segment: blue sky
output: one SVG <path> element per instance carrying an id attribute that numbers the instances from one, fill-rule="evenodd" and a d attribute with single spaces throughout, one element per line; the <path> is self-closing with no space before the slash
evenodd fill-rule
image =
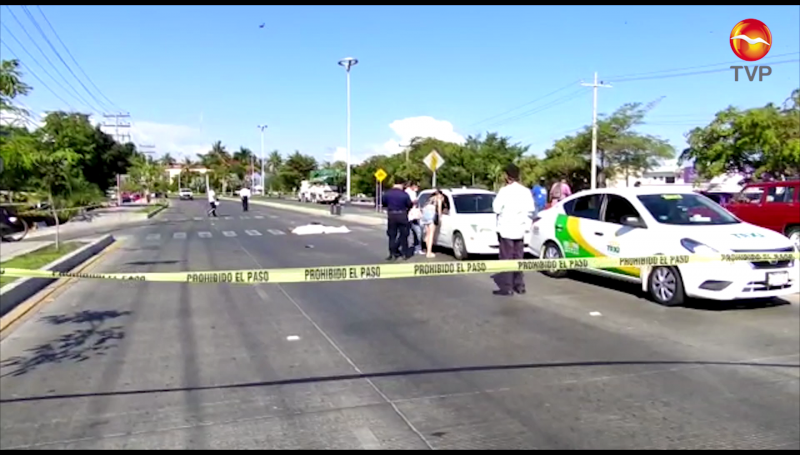
<path id="1" fill-rule="evenodd" d="M 680 150 L 684 145 L 683 134 L 693 126 L 705 124 L 716 111 L 730 104 L 746 108 L 784 100 L 800 83 L 800 9 L 796 6 L 511 7 L 213 6 L 41 6 L 45 14 L 73 56 L 104 95 L 131 114 L 136 140 L 155 144 L 160 152 L 191 155 L 219 139 L 231 150 L 243 145 L 260 151 L 258 124 L 268 123 L 267 149 L 300 150 L 326 160 L 336 148 L 346 145 L 346 100 L 345 71 L 335 63 L 348 55 L 361 61 L 352 71 L 352 150 L 356 158 L 391 150 L 412 136 L 430 134 L 446 139 L 491 130 L 532 145 L 531 151 L 539 154 L 557 138 L 592 121 L 591 88 L 569 98 L 581 88 L 579 80 L 590 81 L 595 70 L 615 87 L 599 91 L 599 112 L 609 112 L 626 102 L 645 102 L 664 97 L 641 130 L 670 140 Z M 758 18 L 770 27 L 774 43 L 764 63 L 787 60 L 795 62 L 773 66 L 773 74 L 762 82 L 734 81 L 733 70 L 668 78 L 614 82 L 615 76 L 717 64 L 697 71 L 730 67 L 738 60 L 728 45 L 731 28 L 744 18 Z M 11 9 L 61 73 L 87 100 L 96 105 L 69 73 L 20 6 Z M 52 75 L 68 88 L 4 6 L 0 21 Z M 67 107 L 31 76 L 26 77 L 35 90 L 23 103 L 38 112 Z M 72 104 L 80 104 L 46 76 L 3 27 L 0 39 L 57 93 Z M 33 5 L 28 10 L 72 69 L 99 100 L 104 100 L 80 73 Z M 570 84 L 575 86 L 506 115 L 479 123 Z M 0 50 L 3 60 L 12 56 L 4 45 Z"/>

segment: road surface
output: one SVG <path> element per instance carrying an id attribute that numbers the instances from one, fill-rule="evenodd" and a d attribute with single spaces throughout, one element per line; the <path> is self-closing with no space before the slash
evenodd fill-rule
<path id="1" fill-rule="evenodd" d="M 0 448 L 85 449 L 800 449 L 800 306 L 794 304 L 726 310 L 700 303 L 693 308 L 661 308 L 636 295 L 629 287 L 581 277 L 559 280 L 527 273 L 528 295 L 509 298 L 492 296 L 493 284 L 488 276 L 443 277 L 363 282 L 244 286 L 92 281 L 76 281 L 7 336 L 0 344 Z M 179 201 L 147 226 L 121 232 L 123 243 L 94 269 L 111 272 L 156 272 L 378 263 L 387 255 L 385 234 L 379 228 L 351 225 L 352 233 L 323 236 L 290 235 L 293 226 L 331 219 L 254 206 L 244 219 L 238 204 L 223 202 L 218 220 L 207 220 L 203 201 Z"/>

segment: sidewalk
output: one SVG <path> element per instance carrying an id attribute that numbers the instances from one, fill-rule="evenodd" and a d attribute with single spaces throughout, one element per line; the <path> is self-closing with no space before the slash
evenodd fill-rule
<path id="1" fill-rule="evenodd" d="M 31 242 L 19 242 L 9 243 L 3 242 L 0 246 L 0 262 L 4 262 L 14 258 L 44 247 L 54 242 L 50 241 L 33 241 Z"/>
<path id="2" fill-rule="evenodd" d="M 142 205 L 119 207 L 113 207 L 98 209 L 87 213 L 83 219 L 77 218 L 59 226 L 59 233 L 63 235 L 68 235 L 73 233 L 95 229 L 144 221 L 148 220 L 147 213 L 141 211 L 149 205 Z M 56 226 L 49 226 L 40 229 L 30 230 L 26 236 L 25 240 L 55 235 L 56 231 Z"/>

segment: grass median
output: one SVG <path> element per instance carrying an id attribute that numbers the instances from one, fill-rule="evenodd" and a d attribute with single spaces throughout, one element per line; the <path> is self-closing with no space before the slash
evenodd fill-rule
<path id="1" fill-rule="evenodd" d="M 146 213 L 149 217 L 150 216 L 162 210 L 167 208 L 169 206 L 169 202 L 159 202 L 159 203 L 147 206 L 141 209 L 140 212 Z"/>
<path id="2" fill-rule="evenodd" d="M 7 261 L 0 262 L 0 266 L 4 268 L 35 269 L 39 269 L 52 262 L 76 250 L 84 245 L 82 242 L 63 242 L 58 250 L 54 244 L 52 244 L 13 258 Z M 15 277 L 10 277 L 0 276 L 0 288 L 18 279 Z"/>

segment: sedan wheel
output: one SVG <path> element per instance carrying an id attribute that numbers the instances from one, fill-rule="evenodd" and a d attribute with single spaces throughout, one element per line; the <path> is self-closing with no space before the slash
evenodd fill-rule
<path id="1" fill-rule="evenodd" d="M 648 286 L 651 296 L 655 302 L 663 306 L 677 306 L 683 304 L 685 296 L 682 280 L 679 273 L 675 267 L 657 267 L 652 270 L 649 279 Z"/>
<path id="2" fill-rule="evenodd" d="M 543 259 L 548 260 L 552 260 L 564 258 L 562 252 L 554 242 L 548 242 L 544 244 Z M 556 270 L 554 271 L 547 271 L 541 272 L 545 275 L 554 278 L 562 278 L 567 277 L 568 271 L 564 270 Z"/>

